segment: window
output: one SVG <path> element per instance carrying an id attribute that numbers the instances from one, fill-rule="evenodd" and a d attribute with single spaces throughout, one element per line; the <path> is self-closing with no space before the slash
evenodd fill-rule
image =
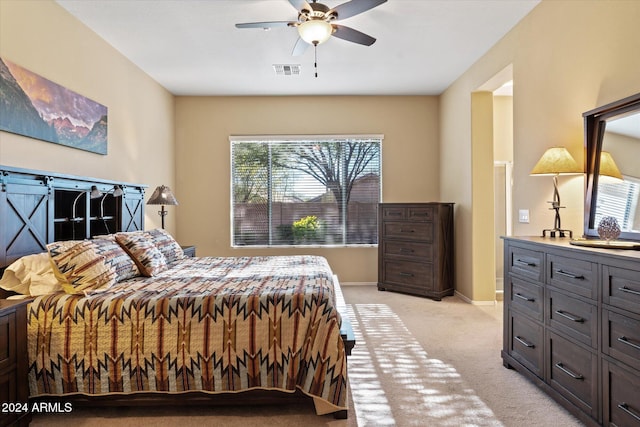
<path id="1" fill-rule="evenodd" d="M 330 246 L 365 245 L 377 244 L 377 207 L 381 193 L 381 136 L 358 136 L 338 137 L 307 136 L 303 137 L 231 137 L 232 177 L 232 243 L 233 247 L 252 246 L 286 246 L 297 245 Z"/>

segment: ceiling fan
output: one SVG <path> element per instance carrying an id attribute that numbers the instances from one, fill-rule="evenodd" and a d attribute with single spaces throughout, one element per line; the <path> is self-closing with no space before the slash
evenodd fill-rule
<path id="1" fill-rule="evenodd" d="M 302 55 L 310 44 L 316 46 L 326 41 L 332 36 L 355 43 L 367 46 L 371 45 L 377 40 L 366 34 L 346 26 L 335 24 L 333 22 L 351 17 L 376 7 L 388 0 L 352 0 L 332 8 L 316 1 L 309 2 L 305 0 L 287 0 L 298 12 L 298 21 L 276 21 L 245 23 L 237 23 L 236 28 L 258 28 L 267 29 L 279 27 L 294 27 L 298 29 L 299 37 L 293 49 L 292 56 Z"/>

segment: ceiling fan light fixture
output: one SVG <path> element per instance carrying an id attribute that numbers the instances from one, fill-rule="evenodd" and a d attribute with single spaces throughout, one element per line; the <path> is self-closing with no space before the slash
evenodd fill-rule
<path id="1" fill-rule="evenodd" d="M 315 45 L 322 44 L 330 38 L 333 32 L 333 27 L 329 22 L 318 19 L 311 19 L 298 25 L 298 32 L 300 37 L 307 43 Z"/>

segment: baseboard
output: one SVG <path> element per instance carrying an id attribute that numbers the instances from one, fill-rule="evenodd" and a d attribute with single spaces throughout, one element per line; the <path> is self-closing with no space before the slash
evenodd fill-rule
<path id="1" fill-rule="evenodd" d="M 342 281 L 341 286 L 377 286 L 377 282 L 343 282 Z"/>
<path id="2" fill-rule="evenodd" d="M 485 306 L 494 305 L 496 304 L 496 300 L 490 301 L 479 301 L 473 300 L 460 293 L 457 291 L 455 291 L 455 296 L 456 296 L 465 302 L 474 305 L 481 305 Z"/>

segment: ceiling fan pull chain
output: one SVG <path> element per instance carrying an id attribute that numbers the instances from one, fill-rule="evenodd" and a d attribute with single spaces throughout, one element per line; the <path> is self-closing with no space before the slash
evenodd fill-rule
<path id="1" fill-rule="evenodd" d="M 319 77 L 318 76 L 317 65 L 317 43 L 314 43 L 314 62 L 315 74 L 315 78 Z"/>

